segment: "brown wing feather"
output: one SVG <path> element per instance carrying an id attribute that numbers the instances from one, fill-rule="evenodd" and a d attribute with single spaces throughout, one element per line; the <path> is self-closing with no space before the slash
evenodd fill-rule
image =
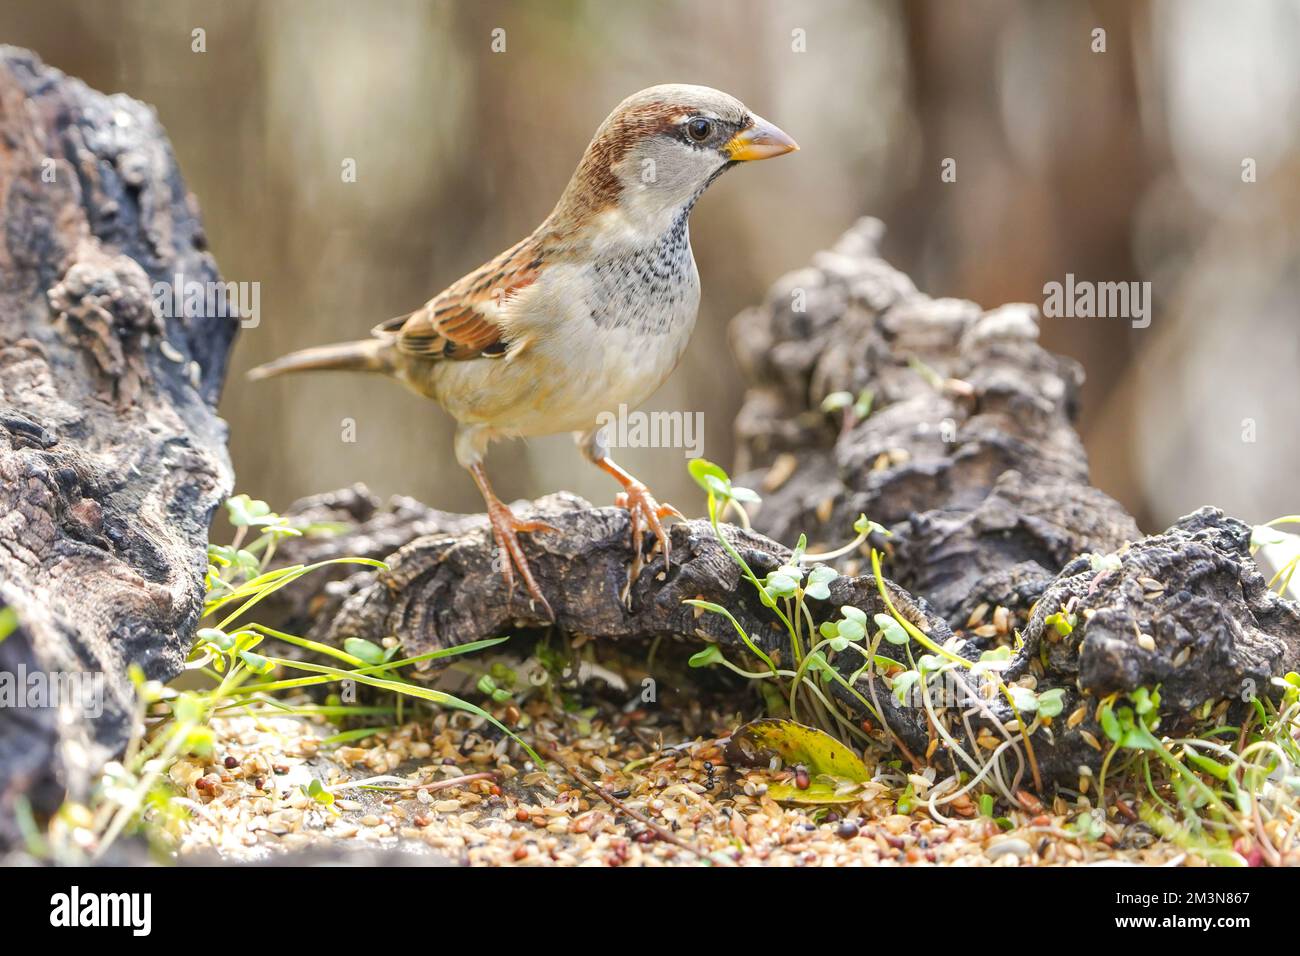
<path id="1" fill-rule="evenodd" d="M 500 305 L 537 280 L 543 262 L 534 239 L 520 243 L 475 271 L 465 276 L 410 315 L 396 318 L 376 327 L 375 334 L 393 336 L 399 352 L 420 358 L 461 360 L 505 355 L 508 345 L 503 330 L 490 316 Z"/>

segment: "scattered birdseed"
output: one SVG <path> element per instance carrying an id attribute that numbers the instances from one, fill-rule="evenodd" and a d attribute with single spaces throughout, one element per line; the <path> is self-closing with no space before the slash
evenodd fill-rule
<path id="1" fill-rule="evenodd" d="M 445 712 L 342 747 L 322 743 L 337 728 L 292 715 L 224 716 L 213 721 L 215 764 L 191 757 L 174 763 L 168 777 L 200 809 L 179 822 L 178 853 L 215 852 L 227 860 L 254 860 L 304 847 L 354 844 L 440 856 L 472 866 L 695 866 L 707 859 L 717 865 L 1078 865 L 1118 861 L 1147 865 L 1199 863 L 1199 859 L 1146 831 L 1127 835 L 1135 824 L 1112 802 L 1113 847 L 1076 836 L 1066 827 L 1091 804 L 1056 797 L 1048 808 L 1042 796 L 1019 791 L 1014 805 L 997 807 L 1012 825 L 1005 833 L 980 811 L 969 793 L 940 805 L 944 818 L 930 818 L 923 795 L 942 778 L 928 771 L 899 777 L 883 766 L 878 780 L 852 791 L 858 802 L 837 804 L 831 813 L 814 806 L 781 806 L 768 795 L 770 783 L 796 784 L 799 768 L 745 769 L 726 766 L 722 740 L 735 728 L 735 713 L 709 713 L 700 705 L 685 715 L 647 709 L 632 721 L 616 707 L 604 705 L 577 730 L 571 717 L 536 699 L 523 707 L 529 720 L 524 738 L 559 755 L 621 805 L 614 806 L 549 762 L 550 776 L 534 768 L 518 746 L 469 713 Z M 305 795 L 312 778 L 327 784 L 336 799 L 330 809 Z M 897 812 L 903 783 L 919 795 L 913 813 Z M 629 809 L 652 821 L 659 831 L 628 815 Z M 226 768 L 226 755 L 239 754 L 238 768 Z M 348 788 L 351 781 L 368 781 L 368 788 Z M 493 776 L 460 780 L 487 771 Z M 438 790 L 415 789 L 436 782 Z"/>

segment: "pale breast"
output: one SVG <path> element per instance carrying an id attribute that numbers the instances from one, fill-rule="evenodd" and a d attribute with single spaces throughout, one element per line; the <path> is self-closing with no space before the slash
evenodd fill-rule
<path id="1" fill-rule="evenodd" d="M 510 318 L 511 332 L 526 345 L 507 358 L 435 363 L 435 398 L 460 422 L 486 425 L 503 435 L 534 436 L 592 428 L 601 412 L 617 412 L 619 405 L 637 406 L 658 389 L 674 370 L 688 343 L 699 310 L 699 281 L 684 220 L 652 245 L 588 263 L 555 265 L 519 303 L 525 311 Z"/>

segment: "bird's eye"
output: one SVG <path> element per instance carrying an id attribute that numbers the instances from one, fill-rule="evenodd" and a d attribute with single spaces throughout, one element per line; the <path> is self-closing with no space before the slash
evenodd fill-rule
<path id="1" fill-rule="evenodd" d="M 706 140 L 712 132 L 713 126 L 709 120 L 697 117 L 691 120 L 687 125 L 687 132 L 691 139 L 697 142 L 702 142 Z"/>

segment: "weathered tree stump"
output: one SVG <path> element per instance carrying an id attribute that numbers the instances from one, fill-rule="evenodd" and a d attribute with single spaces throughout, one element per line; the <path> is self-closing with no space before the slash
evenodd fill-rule
<path id="1" fill-rule="evenodd" d="M 1002 587 L 1002 576 L 1015 567 L 1020 579 L 1037 578 L 1039 589 L 1080 552 L 1108 553 L 1141 534 L 1119 503 L 1089 485 L 1086 452 L 1073 426 L 1084 373 L 1075 361 L 1051 354 L 1039 345 L 1035 309 L 1027 305 L 1009 305 L 986 312 L 969 300 L 933 299 L 917 291 L 910 279 L 879 258 L 880 223 L 864 219 L 811 265 L 776 282 L 764 305 L 741 313 L 732 324 L 734 347 L 751 385 L 737 422 L 741 478 L 766 494 L 754 525 L 782 541 L 801 534 L 828 542 L 841 538 L 861 512 L 892 529 L 897 581 L 925 598 L 957 628 L 966 618 L 958 612 L 983 600 L 987 586 Z M 823 401 L 834 392 L 871 396 L 870 414 L 858 421 L 849 411 L 822 412 Z"/>
<path id="2" fill-rule="evenodd" d="M 137 663 L 149 678 L 168 679 L 180 672 L 202 606 L 207 532 L 213 510 L 232 488 L 224 424 L 214 412 L 238 322 L 196 312 L 163 319 L 154 308 L 156 283 L 220 281 L 191 195 L 187 192 L 164 132 L 152 110 L 124 96 L 105 96 L 43 64 L 27 51 L 0 47 L 0 455 L 0 604 L 15 613 L 18 627 L 0 645 L 0 674 L 9 675 L 16 697 L 0 707 L 0 844 L 10 837 L 14 801 L 24 794 L 38 811 L 54 808 L 66 789 L 81 791 L 106 757 L 121 747 L 129 733 L 135 694 L 127 669 Z M 26 677 L 40 673 L 60 677 L 65 693 L 34 689 Z M 90 697 L 71 700 L 69 675 L 79 675 Z"/>

